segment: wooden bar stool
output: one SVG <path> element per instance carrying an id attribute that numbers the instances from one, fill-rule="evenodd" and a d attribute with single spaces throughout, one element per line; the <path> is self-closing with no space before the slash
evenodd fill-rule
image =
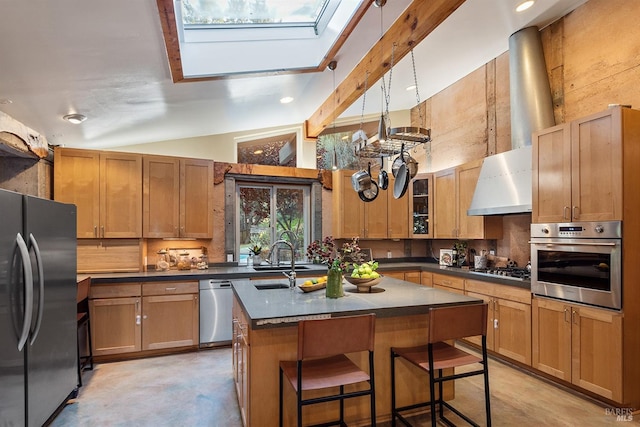
<path id="1" fill-rule="evenodd" d="M 449 426 L 455 425 L 444 416 L 443 407 L 446 407 L 473 426 L 479 425 L 443 399 L 443 382 L 478 375 L 484 375 L 485 406 L 487 426 L 491 426 L 489 382 L 486 341 L 488 304 L 474 304 L 430 309 L 427 340 L 427 344 L 422 346 L 401 348 L 391 347 L 392 426 L 396 426 L 396 418 L 408 427 L 412 424 L 399 412 L 422 407 L 430 406 L 432 426 L 436 426 L 436 404 L 438 404 L 439 418 Z M 395 361 L 399 356 L 429 374 L 430 401 L 396 408 L 395 383 Z M 482 339 L 482 356 L 478 357 L 443 341 L 451 340 L 480 335 Z M 462 373 L 443 376 L 443 370 L 471 364 L 479 364 L 481 368 Z M 435 384 L 438 384 L 438 393 L 436 398 Z"/>
<path id="2" fill-rule="evenodd" d="M 78 332 L 77 343 L 77 362 L 78 386 L 81 387 L 83 385 L 82 380 L 82 371 L 86 369 L 93 370 L 93 362 L 90 319 L 88 301 L 90 283 L 90 279 L 86 279 L 78 283 L 77 294 L 77 328 Z M 85 356 L 81 355 L 80 342 L 80 331 L 84 329 L 84 331 L 88 344 L 88 350 L 89 354 Z"/>
<path id="3" fill-rule="evenodd" d="M 339 420 L 316 425 L 321 426 L 339 425 L 344 427 L 344 399 L 370 395 L 370 408 L 371 426 L 376 426 L 375 405 L 374 356 L 375 314 L 368 315 L 340 317 L 328 319 L 302 321 L 298 322 L 298 349 L 296 361 L 281 361 L 279 372 L 279 425 L 283 426 L 283 386 L 285 377 L 296 393 L 298 426 L 302 427 L 302 410 L 303 406 L 324 402 L 340 400 Z M 369 368 L 367 373 L 344 354 L 368 351 Z M 304 391 L 333 388 L 339 386 L 339 393 L 313 398 L 303 399 L 302 395 Z M 368 382 L 368 389 L 345 392 L 344 385 Z"/>

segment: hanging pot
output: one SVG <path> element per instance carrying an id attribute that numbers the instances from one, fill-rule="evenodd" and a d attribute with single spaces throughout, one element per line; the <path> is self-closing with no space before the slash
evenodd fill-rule
<path id="1" fill-rule="evenodd" d="M 417 174 L 418 168 L 418 164 L 416 160 L 410 156 L 408 152 L 404 151 L 401 151 L 400 155 L 396 158 L 392 164 L 392 174 L 397 177 L 398 170 L 401 164 L 406 164 L 409 172 L 410 178 L 411 179 Z"/>
<path id="2" fill-rule="evenodd" d="M 389 181 L 388 177 L 388 173 L 383 169 L 384 167 L 384 158 L 385 157 L 381 156 L 381 168 L 380 172 L 378 176 L 378 185 L 380 189 L 385 190 L 388 188 Z"/>
<path id="3" fill-rule="evenodd" d="M 399 199 L 404 196 L 408 188 L 409 180 L 410 182 L 409 172 L 405 163 L 400 165 L 397 171 L 396 179 L 394 185 L 394 198 Z"/>
<path id="4" fill-rule="evenodd" d="M 351 178 L 352 185 L 353 189 L 357 192 L 369 189 L 372 183 L 371 176 L 369 172 L 363 169 L 354 173 Z"/>
<path id="5" fill-rule="evenodd" d="M 370 202 L 376 199 L 378 195 L 379 188 L 375 181 L 369 179 L 370 183 L 369 188 L 359 191 L 358 192 L 359 198 L 365 202 Z M 371 175 L 370 169 L 371 167 L 371 163 L 368 163 L 368 173 L 370 179 Z"/>

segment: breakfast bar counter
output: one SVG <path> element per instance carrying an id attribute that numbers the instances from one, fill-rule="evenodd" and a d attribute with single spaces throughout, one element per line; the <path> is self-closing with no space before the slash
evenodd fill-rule
<path id="1" fill-rule="evenodd" d="M 233 316 L 234 320 L 233 349 L 234 374 L 243 420 L 246 426 L 276 426 L 278 422 L 278 366 L 280 360 L 295 360 L 297 356 L 297 322 L 301 320 L 376 313 L 375 357 L 376 413 L 378 421 L 390 420 L 390 347 L 395 346 L 415 346 L 426 342 L 427 314 L 430 307 L 483 303 L 481 299 L 465 296 L 388 277 L 384 277 L 371 293 L 358 293 L 356 287 L 344 282 L 345 297 L 335 299 L 326 298 L 324 289 L 304 293 L 302 289 L 273 288 L 286 280 L 233 280 L 234 299 Z M 427 379 L 414 367 L 400 363 L 396 375 L 398 404 L 402 405 L 428 400 Z M 333 402 L 307 407 L 303 410 L 304 424 L 325 422 L 337 414 L 338 404 Z M 349 424 L 368 423 L 369 401 L 366 397 L 345 402 L 345 417 Z M 292 390 L 284 386 L 285 426 L 295 426 L 296 409 L 295 396 Z M 366 365 L 366 355 L 350 355 L 356 363 Z M 453 395 L 453 386 L 448 386 L 444 395 L 450 399 Z"/>

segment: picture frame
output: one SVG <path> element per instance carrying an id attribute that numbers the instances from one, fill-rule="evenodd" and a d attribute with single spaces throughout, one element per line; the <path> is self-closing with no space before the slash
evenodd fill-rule
<path id="1" fill-rule="evenodd" d="M 440 252 L 439 265 L 444 266 L 452 266 L 453 262 L 452 249 L 440 249 Z"/>

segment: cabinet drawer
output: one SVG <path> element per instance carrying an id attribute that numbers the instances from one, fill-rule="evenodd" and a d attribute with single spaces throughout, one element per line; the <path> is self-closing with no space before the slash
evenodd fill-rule
<path id="1" fill-rule="evenodd" d="M 463 290 L 464 290 L 464 280 L 465 279 L 446 275 L 437 274 L 433 273 L 433 282 L 434 286 L 436 285 Z"/>
<path id="2" fill-rule="evenodd" d="M 127 297 L 135 297 L 141 295 L 141 283 L 123 283 L 121 284 L 98 284 L 96 285 L 92 284 L 90 288 L 89 297 L 91 299 L 116 298 Z"/>
<path id="3" fill-rule="evenodd" d="M 199 293 L 198 282 L 176 282 L 166 281 L 168 282 L 146 283 L 142 286 L 142 293 L 144 296 L 157 295 L 171 295 L 176 294 Z"/>
<path id="4" fill-rule="evenodd" d="M 531 305 L 531 291 L 528 289 L 511 286 L 479 281 L 467 279 L 465 283 L 465 291 L 480 293 L 482 294 Z"/>

